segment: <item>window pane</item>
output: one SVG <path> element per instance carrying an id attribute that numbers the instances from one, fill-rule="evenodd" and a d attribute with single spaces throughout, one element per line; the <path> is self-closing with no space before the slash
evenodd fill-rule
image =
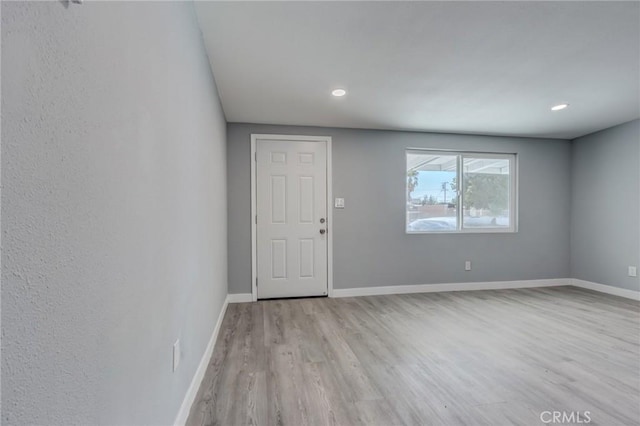
<path id="1" fill-rule="evenodd" d="M 407 152 L 407 187 L 406 224 L 407 232 L 425 232 L 456 231 L 458 227 L 457 220 L 457 194 L 455 190 L 455 183 L 457 172 L 458 155 L 442 155 L 430 153 Z"/>
<path id="2" fill-rule="evenodd" d="M 510 162 L 508 158 L 493 158 L 481 156 L 475 157 L 464 154 L 463 163 L 463 192 L 462 197 L 463 207 L 463 227 L 467 229 L 474 228 L 510 228 Z"/>

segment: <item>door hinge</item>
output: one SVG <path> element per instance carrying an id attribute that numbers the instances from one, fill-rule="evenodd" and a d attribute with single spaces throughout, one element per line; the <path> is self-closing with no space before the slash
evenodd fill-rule
<path id="1" fill-rule="evenodd" d="M 258 223 L 258 219 L 256 214 L 255 219 L 255 224 L 257 224 Z"/>
<path id="2" fill-rule="evenodd" d="M 254 155 L 254 160 L 257 161 L 257 152 L 255 152 Z"/>
<path id="3" fill-rule="evenodd" d="M 256 288 L 258 285 L 258 279 L 256 276 Z"/>

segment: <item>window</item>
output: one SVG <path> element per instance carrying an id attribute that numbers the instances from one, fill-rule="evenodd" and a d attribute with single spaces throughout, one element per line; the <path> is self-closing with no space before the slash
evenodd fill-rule
<path id="1" fill-rule="evenodd" d="M 406 233 L 461 232 L 516 232 L 516 155 L 512 154 L 449 152 L 432 150 L 406 150 Z"/>

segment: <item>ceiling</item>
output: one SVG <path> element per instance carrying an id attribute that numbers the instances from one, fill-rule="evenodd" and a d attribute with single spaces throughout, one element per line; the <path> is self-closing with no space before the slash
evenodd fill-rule
<path id="1" fill-rule="evenodd" d="M 640 3 L 636 2 L 196 2 L 196 10 L 226 117 L 229 122 L 240 122 L 521 136 L 570 139 L 640 117 Z M 340 99 L 330 95 L 333 88 L 345 88 L 348 94 Z M 553 113 L 549 107 L 566 101 L 570 107 Z"/>

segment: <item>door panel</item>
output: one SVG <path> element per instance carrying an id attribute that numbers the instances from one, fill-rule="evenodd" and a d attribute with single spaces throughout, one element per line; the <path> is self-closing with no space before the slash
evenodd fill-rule
<path id="1" fill-rule="evenodd" d="M 327 230 L 327 149 L 326 142 L 297 141 L 293 140 L 256 140 L 257 163 L 256 168 L 257 223 L 256 227 L 257 255 L 258 299 L 327 295 L 327 234 L 320 232 Z"/>

